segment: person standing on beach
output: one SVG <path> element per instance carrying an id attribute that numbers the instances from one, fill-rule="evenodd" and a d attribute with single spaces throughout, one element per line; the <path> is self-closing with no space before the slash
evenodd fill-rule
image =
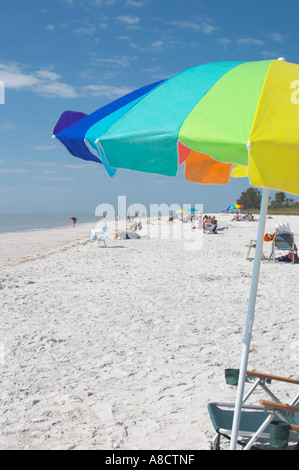
<path id="1" fill-rule="evenodd" d="M 73 222 L 73 227 L 74 229 L 77 221 L 77 218 L 76 217 L 72 217 L 70 218 Z"/>

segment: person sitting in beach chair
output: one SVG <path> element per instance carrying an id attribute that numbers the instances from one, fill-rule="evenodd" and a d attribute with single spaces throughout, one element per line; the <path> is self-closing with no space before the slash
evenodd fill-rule
<path id="1" fill-rule="evenodd" d="M 203 228 L 206 228 L 210 223 L 210 216 L 205 215 L 203 218 Z"/>
<path id="2" fill-rule="evenodd" d="M 116 232 L 114 239 L 123 238 L 125 239 L 140 238 L 138 234 L 137 232 L 136 234 L 137 228 L 140 230 L 142 229 L 142 225 L 139 221 L 138 225 L 137 222 L 134 222 L 128 229 Z"/>
<path id="3" fill-rule="evenodd" d="M 203 227 L 204 232 L 217 234 L 217 221 L 215 217 L 216 216 L 210 217 L 206 217 L 205 215 L 206 219 L 204 220 Z"/>
<path id="4" fill-rule="evenodd" d="M 239 221 L 243 220 L 243 218 L 241 214 L 242 213 L 237 213 L 239 214 L 235 214 L 233 218 L 232 217 L 231 221 Z"/>

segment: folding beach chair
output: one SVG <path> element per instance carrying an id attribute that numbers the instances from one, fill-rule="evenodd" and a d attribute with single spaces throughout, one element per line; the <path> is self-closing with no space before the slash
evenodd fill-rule
<path id="1" fill-rule="evenodd" d="M 243 399 L 241 418 L 238 437 L 239 439 L 238 443 L 246 450 L 251 449 L 258 440 L 263 439 L 270 441 L 270 445 L 277 447 L 286 445 L 288 439 L 289 431 L 299 433 L 299 407 L 297 406 L 299 401 L 299 394 L 295 397 L 289 405 L 282 404 L 269 388 L 269 384 L 274 380 L 299 385 L 299 381 L 297 380 L 255 372 L 247 371 L 246 382 L 254 383 Z M 221 437 L 225 437 L 229 440 L 231 435 L 235 404 L 214 402 L 208 404 L 208 409 L 212 423 L 216 432 L 212 442 L 212 450 L 219 450 Z M 245 403 L 258 386 L 262 388 L 271 398 L 271 401 L 264 400 L 260 400 L 258 405 L 249 405 Z M 226 370 L 227 383 L 231 385 L 237 385 L 238 381 L 238 370 L 232 369 Z M 285 433 L 284 437 L 281 433 Z"/>
<path id="2" fill-rule="evenodd" d="M 272 251 L 269 260 L 273 259 L 275 262 L 276 256 L 276 251 L 280 250 L 287 251 L 291 253 L 291 257 L 290 261 L 295 262 L 295 258 L 297 254 L 297 248 L 294 242 L 294 234 L 292 233 L 277 233 L 274 238 L 273 240 L 272 247 Z"/>
<path id="3" fill-rule="evenodd" d="M 297 252 L 297 248 L 294 241 L 294 232 L 292 226 L 288 223 L 284 223 L 280 220 L 275 227 L 276 230 L 273 238 L 272 245 L 272 250 L 270 255 L 269 260 L 273 259 L 275 262 L 276 258 L 276 251 L 282 250 L 289 252 L 291 256 L 284 257 L 284 260 L 289 261 L 293 263 L 298 260 Z"/>
<path id="4" fill-rule="evenodd" d="M 107 230 L 108 228 L 106 224 L 102 229 L 101 231 L 97 232 L 97 240 L 99 244 L 100 244 L 102 241 L 105 247 L 106 247 Z"/>
<path id="5" fill-rule="evenodd" d="M 100 231 L 94 230 L 91 231 L 91 240 L 96 241 L 100 244 L 100 242 L 104 242 L 103 243 L 106 248 L 107 229 L 108 229 L 107 225 L 106 224 Z"/>
<path id="6" fill-rule="evenodd" d="M 246 260 L 253 260 L 254 258 L 255 257 L 250 257 L 251 250 L 256 248 L 256 240 L 250 240 L 250 241 L 249 245 L 245 245 L 248 246 L 248 250 L 246 258 Z M 267 259 L 262 250 L 261 260 L 265 260 Z"/>

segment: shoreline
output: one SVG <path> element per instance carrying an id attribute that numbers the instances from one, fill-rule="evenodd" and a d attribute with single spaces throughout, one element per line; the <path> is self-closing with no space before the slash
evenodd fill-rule
<path id="1" fill-rule="evenodd" d="M 72 247 L 88 243 L 90 240 L 91 231 L 97 227 L 101 228 L 104 224 L 108 225 L 107 239 L 112 241 L 116 230 L 124 230 L 132 221 L 123 220 L 117 221 L 101 219 L 102 221 L 86 223 L 78 223 L 75 228 L 71 225 L 30 230 L 19 232 L 0 233 L 0 270 L 15 266 L 22 263 L 39 259 Z M 141 233 L 142 236 L 157 240 L 164 232 L 168 238 L 166 230 L 172 228 L 168 221 L 168 217 L 164 216 L 161 221 L 156 217 L 140 219 L 143 227 Z M 232 215 L 223 213 L 210 213 L 218 218 L 218 225 L 227 228 L 235 228 L 240 227 L 241 231 L 244 229 L 244 224 L 248 229 L 253 228 L 251 238 L 255 238 L 257 233 L 258 221 L 231 221 Z M 266 232 L 272 230 L 267 228 L 271 226 L 274 232 L 274 226 L 279 220 L 299 222 L 299 216 L 281 216 L 283 215 L 272 216 L 267 218 L 266 226 Z M 187 229 L 191 228 L 190 222 L 183 224 L 177 219 L 173 225 L 177 231 L 183 226 Z M 295 224 L 295 240 L 299 238 L 299 229 L 296 229 L 296 222 Z M 196 227 L 196 220 L 191 224 Z"/>
<path id="2" fill-rule="evenodd" d="M 72 222 L 68 214 L 62 213 L 43 213 L 39 214 L 31 213 L 26 214 L 0 214 L 0 235 L 18 233 L 28 233 L 26 232 L 45 230 L 57 228 L 67 228 L 68 226 L 72 226 Z M 95 223 L 99 222 L 100 217 L 93 214 L 85 213 L 79 213 L 77 216 L 77 225 L 89 223 Z"/>
<path id="3" fill-rule="evenodd" d="M 10 234 L 4 234 L 0 233 L 0 270 L 9 268 L 25 262 L 42 258 L 67 248 L 71 248 L 75 244 L 86 243 L 88 240 L 88 229 L 94 227 L 94 224 L 82 224 L 75 227 L 69 226 L 50 228 L 43 230 L 32 230 L 24 232 L 14 232 Z"/>

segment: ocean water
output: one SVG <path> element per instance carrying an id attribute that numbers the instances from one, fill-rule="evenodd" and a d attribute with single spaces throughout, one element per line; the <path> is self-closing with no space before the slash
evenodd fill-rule
<path id="1" fill-rule="evenodd" d="M 70 217 L 75 216 L 77 219 L 77 224 L 86 223 L 93 223 L 95 224 L 103 218 L 96 216 L 93 214 L 83 213 L 81 214 L 0 214 L 0 233 L 8 233 L 41 230 L 65 226 L 72 226 L 73 223 Z"/>

